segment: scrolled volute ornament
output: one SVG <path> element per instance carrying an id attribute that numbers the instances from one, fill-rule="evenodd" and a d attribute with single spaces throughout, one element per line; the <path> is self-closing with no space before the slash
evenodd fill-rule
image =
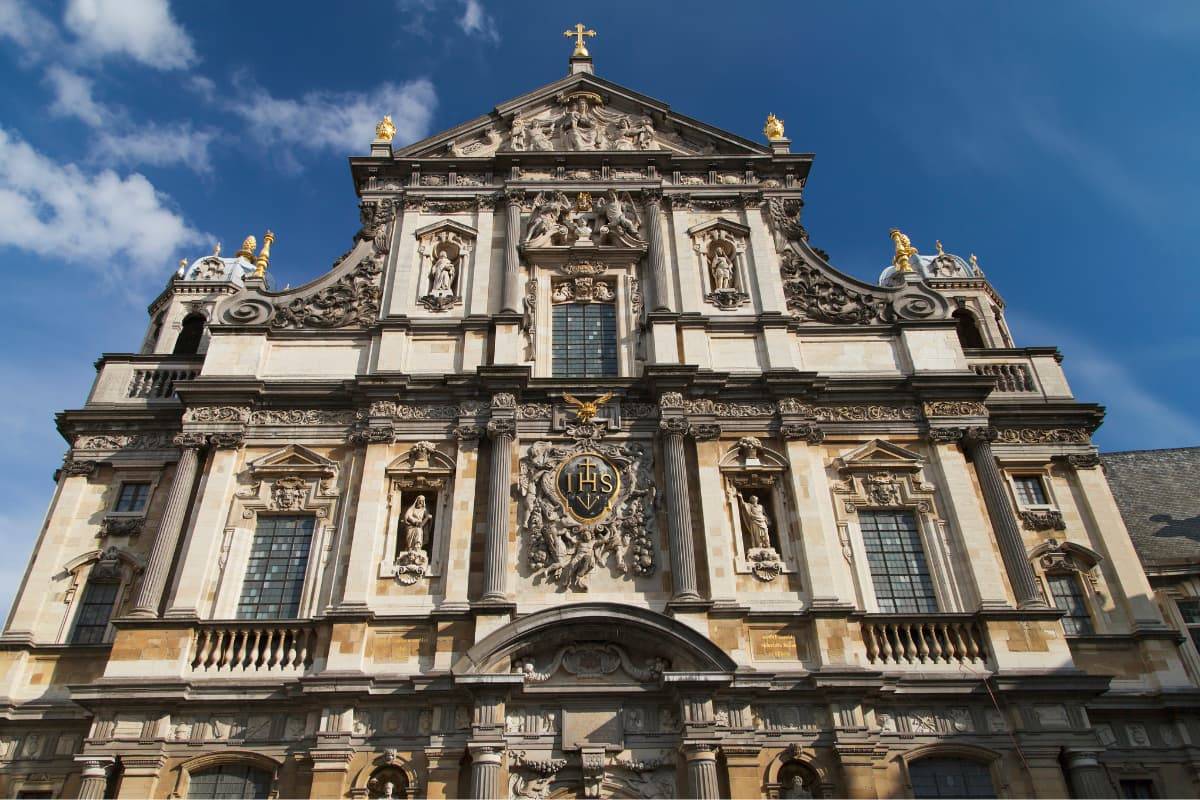
<path id="1" fill-rule="evenodd" d="M 241 447 L 244 443 L 244 435 L 240 432 L 220 432 L 208 435 L 208 443 L 218 449 L 236 449 Z"/>
<path id="2" fill-rule="evenodd" d="M 485 434 L 485 427 L 475 424 L 463 424 L 456 427 L 452 430 L 451 435 L 457 440 L 461 442 L 475 442 L 482 438 Z"/>
<path id="3" fill-rule="evenodd" d="M 64 461 L 61 469 L 63 474 L 69 476 L 87 476 L 93 474 L 99 466 L 98 462 L 90 460 L 76 460 L 68 459 Z"/>
<path id="4" fill-rule="evenodd" d="M 172 444 L 177 447 L 184 448 L 193 448 L 197 449 L 205 446 L 208 442 L 208 436 L 203 433 L 188 432 L 176 434 L 172 440 Z"/>
<path id="5" fill-rule="evenodd" d="M 957 427 L 937 427 L 929 429 L 928 437 L 931 442 L 938 443 L 955 443 L 963 440 L 964 436 L 964 429 Z"/>
<path id="6" fill-rule="evenodd" d="M 492 419 L 487 424 L 487 432 L 489 437 L 494 439 L 504 436 L 515 436 L 516 426 L 514 420 L 504 419 Z"/>

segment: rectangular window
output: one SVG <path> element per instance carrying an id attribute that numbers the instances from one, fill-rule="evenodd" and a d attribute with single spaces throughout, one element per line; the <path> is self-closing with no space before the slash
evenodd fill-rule
<path id="1" fill-rule="evenodd" d="M 148 500 L 150 489 L 150 482 L 127 482 L 122 484 L 113 511 L 118 512 L 139 512 L 143 510 Z"/>
<path id="2" fill-rule="evenodd" d="M 238 619 L 278 619 L 295 618 L 298 613 L 314 527 L 314 516 L 260 516 L 253 540 L 249 561 L 237 612 Z"/>
<path id="3" fill-rule="evenodd" d="M 96 583 L 89 581 L 84 589 L 70 640 L 72 644 L 95 644 L 103 642 L 117 597 L 119 584 L 111 582 Z"/>
<path id="4" fill-rule="evenodd" d="M 604 377 L 618 375 L 617 355 L 616 310 L 612 303 L 564 303 L 553 306 L 552 370 L 554 377 Z"/>
<path id="5" fill-rule="evenodd" d="M 1073 575 L 1048 575 L 1047 579 L 1055 607 L 1067 613 L 1062 620 L 1065 632 L 1069 635 L 1084 635 L 1093 633 L 1092 621 L 1078 579 Z"/>
<path id="6" fill-rule="evenodd" d="M 1019 475 L 1012 478 L 1019 507 L 1049 505 L 1048 498 L 1042 478 L 1036 475 Z"/>
<path id="7" fill-rule="evenodd" d="M 1119 781 L 1122 797 L 1131 800 L 1152 800 L 1157 797 L 1152 780 L 1142 779 L 1123 779 Z"/>
<path id="8" fill-rule="evenodd" d="M 1200 651 L 1200 599 L 1188 599 L 1186 600 L 1177 600 L 1177 605 L 1181 615 L 1187 627 L 1192 640 L 1198 651 Z"/>
<path id="9" fill-rule="evenodd" d="M 860 511 L 859 516 L 866 552 L 880 611 L 886 613 L 926 613 L 938 611 L 938 605 L 915 517 L 910 512 Z"/>

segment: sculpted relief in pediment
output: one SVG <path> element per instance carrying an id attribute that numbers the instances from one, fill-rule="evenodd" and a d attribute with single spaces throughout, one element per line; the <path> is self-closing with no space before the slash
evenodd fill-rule
<path id="1" fill-rule="evenodd" d="M 590 193 L 580 191 L 572 201 L 564 192 L 541 192 L 534 198 L 532 211 L 523 241 L 523 248 L 537 248 L 575 246 L 584 247 L 597 245 L 641 249 L 647 246 L 641 232 L 641 223 L 630 195 L 610 190 L 606 194 L 593 200 Z"/>

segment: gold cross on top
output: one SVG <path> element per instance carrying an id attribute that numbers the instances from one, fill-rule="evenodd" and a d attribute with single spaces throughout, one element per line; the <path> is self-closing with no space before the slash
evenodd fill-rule
<path id="1" fill-rule="evenodd" d="M 564 36 L 571 37 L 575 37 L 576 41 L 572 57 L 591 57 L 584 43 L 584 37 L 596 37 L 596 30 L 586 29 L 582 23 L 577 23 L 572 30 L 564 31 Z"/>

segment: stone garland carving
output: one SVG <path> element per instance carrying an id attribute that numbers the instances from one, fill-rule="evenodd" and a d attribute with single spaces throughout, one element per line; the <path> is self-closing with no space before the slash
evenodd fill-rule
<path id="1" fill-rule="evenodd" d="M 781 256 L 781 271 L 787 308 L 798 318 L 833 324 L 868 324 L 882 320 L 887 306 L 882 298 L 870 293 L 861 292 L 837 282 L 825 273 L 809 265 L 795 251 L 785 250 Z"/>
<path id="2" fill-rule="evenodd" d="M 533 575 L 572 589 L 586 591 L 588 577 L 601 562 L 609 558 L 614 568 L 621 573 L 646 576 L 654 573 L 656 548 L 653 540 L 655 492 L 649 453 L 641 444 L 602 444 L 602 427 L 582 424 L 566 429 L 575 440 L 573 444 L 557 444 L 546 441 L 534 442 L 521 462 L 518 490 L 523 500 L 521 527 L 528 548 L 527 563 Z M 572 496 L 563 495 L 561 474 L 567 467 L 584 471 L 579 490 Z M 581 516 L 582 502 L 603 503 L 596 515 Z M 591 491 L 584 498 L 583 483 L 592 479 L 608 482 L 607 492 L 594 491 L 603 484 L 589 484 Z"/>
<path id="3" fill-rule="evenodd" d="M 543 800 L 550 796 L 550 789 L 558 772 L 565 768 L 567 763 L 565 759 L 532 759 L 523 751 L 516 751 L 511 753 L 509 760 L 509 788 L 511 798 L 527 798 L 531 800 Z"/>
<path id="4" fill-rule="evenodd" d="M 928 417 L 939 416 L 965 417 L 970 416 L 987 416 L 987 409 L 983 403 L 971 401 L 930 401 L 923 404 L 924 415 Z"/>
<path id="5" fill-rule="evenodd" d="M 1061 512 L 1055 509 L 1020 509 L 1018 514 L 1025 528 L 1032 531 L 1065 530 L 1066 525 Z"/>
<path id="6" fill-rule="evenodd" d="M 208 435 L 208 443 L 214 447 L 221 449 L 236 449 L 241 447 L 244 443 L 244 434 L 240 432 L 219 432 Z"/>
<path id="7" fill-rule="evenodd" d="M 537 305 L 538 279 L 531 277 L 526 280 L 524 294 L 522 299 L 523 309 L 522 323 L 521 328 L 526 338 L 526 360 L 532 360 L 535 356 L 535 349 L 537 326 Z"/>
<path id="8" fill-rule="evenodd" d="M 812 423 L 804 422 L 800 423 L 785 423 L 780 426 L 780 433 L 786 440 L 803 440 L 813 445 L 821 444 L 825 437 L 824 431 L 818 426 Z"/>
<path id="9" fill-rule="evenodd" d="M 770 402 L 758 403 L 719 402 L 708 399 L 688 400 L 682 400 L 682 407 L 685 413 L 699 415 L 713 415 L 719 417 L 739 418 L 761 416 L 770 416 L 774 414 L 777 408 L 775 404 Z"/>
<path id="10" fill-rule="evenodd" d="M 964 432 L 962 428 L 952 427 L 940 427 L 936 428 L 931 428 L 928 433 L 928 437 L 931 442 L 938 443 L 955 443 L 963 440 L 964 436 Z"/>
<path id="11" fill-rule="evenodd" d="M 552 405 L 547 403 L 524 403 L 517 407 L 517 418 L 531 420 L 550 419 L 553 411 Z"/>
<path id="12" fill-rule="evenodd" d="M 389 444 L 394 443 L 396 436 L 396 431 L 393 425 L 370 425 L 351 431 L 347 437 L 347 443 L 352 444 Z"/>
<path id="13" fill-rule="evenodd" d="M 111 451 L 169 449 L 173 448 L 172 439 L 172 434 L 165 432 L 152 432 L 150 433 L 129 433 L 91 434 L 81 435 L 76 438 L 74 444 L 74 450 L 94 450 Z"/>
<path id="14" fill-rule="evenodd" d="M 356 417 L 355 412 L 351 410 L 323 409 L 266 409 L 254 411 L 250 416 L 250 423 L 256 425 L 278 425 L 299 426 L 322 425 L 345 425 L 352 424 Z"/>
<path id="15" fill-rule="evenodd" d="M 452 435 L 455 439 L 461 442 L 471 442 L 480 440 L 485 435 L 485 430 L 483 426 L 471 424 L 464 424 L 454 428 Z"/>
<path id="16" fill-rule="evenodd" d="M 722 430 L 720 424 L 715 424 L 697 423 L 691 427 L 691 435 L 698 441 L 710 441 L 719 438 Z"/>
<path id="17" fill-rule="evenodd" d="M 670 661 L 660 657 L 648 657 L 641 666 L 634 663 L 624 648 L 614 644 L 587 643 L 566 645 L 556 652 L 545 669 L 539 670 L 532 656 L 515 661 L 511 672 L 523 676 L 526 682 L 533 683 L 545 682 L 560 670 L 574 677 L 594 678 L 614 674 L 619 669 L 633 679 L 640 682 L 658 681 L 670 667 Z"/>
<path id="18" fill-rule="evenodd" d="M 186 432 L 177 434 L 172 439 L 172 443 L 175 447 L 184 448 L 200 448 L 208 444 L 208 435 L 201 432 Z"/>
<path id="19" fill-rule="evenodd" d="M 137 517 L 106 517 L 101 523 L 101 534 L 105 536 L 137 536 L 143 531 L 145 524 L 145 517 L 139 516 Z"/>
<path id="20" fill-rule="evenodd" d="M 1006 444 L 1086 444 L 1090 442 L 1090 435 L 1086 428 L 1003 428 L 998 430 L 996 442 Z"/>
<path id="21" fill-rule="evenodd" d="M 465 401 L 457 405 L 441 404 L 409 404 L 392 401 L 375 401 L 370 406 L 365 416 L 374 417 L 389 417 L 406 420 L 451 420 L 463 416 L 473 416 L 478 414 L 484 409 L 484 405 L 476 401 Z M 361 411 L 357 417 L 363 418 Z"/>
<path id="22" fill-rule="evenodd" d="M 183 416 L 183 422 L 206 423 L 230 423 L 245 424 L 250 420 L 251 412 L 248 406 L 195 406 L 185 410 Z"/>
<path id="23" fill-rule="evenodd" d="M 918 419 L 918 412 L 915 407 L 903 406 L 860 405 L 862 406 L 818 406 L 813 408 L 814 417 L 820 422 L 865 422 L 888 421 L 909 421 Z"/>
<path id="24" fill-rule="evenodd" d="M 1092 469 L 1100 466 L 1102 462 L 1100 456 L 1096 453 L 1090 453 L 1086 454 L 1072 454 L 1067 456 L 1067 463 L 1075 469 Z"/>

